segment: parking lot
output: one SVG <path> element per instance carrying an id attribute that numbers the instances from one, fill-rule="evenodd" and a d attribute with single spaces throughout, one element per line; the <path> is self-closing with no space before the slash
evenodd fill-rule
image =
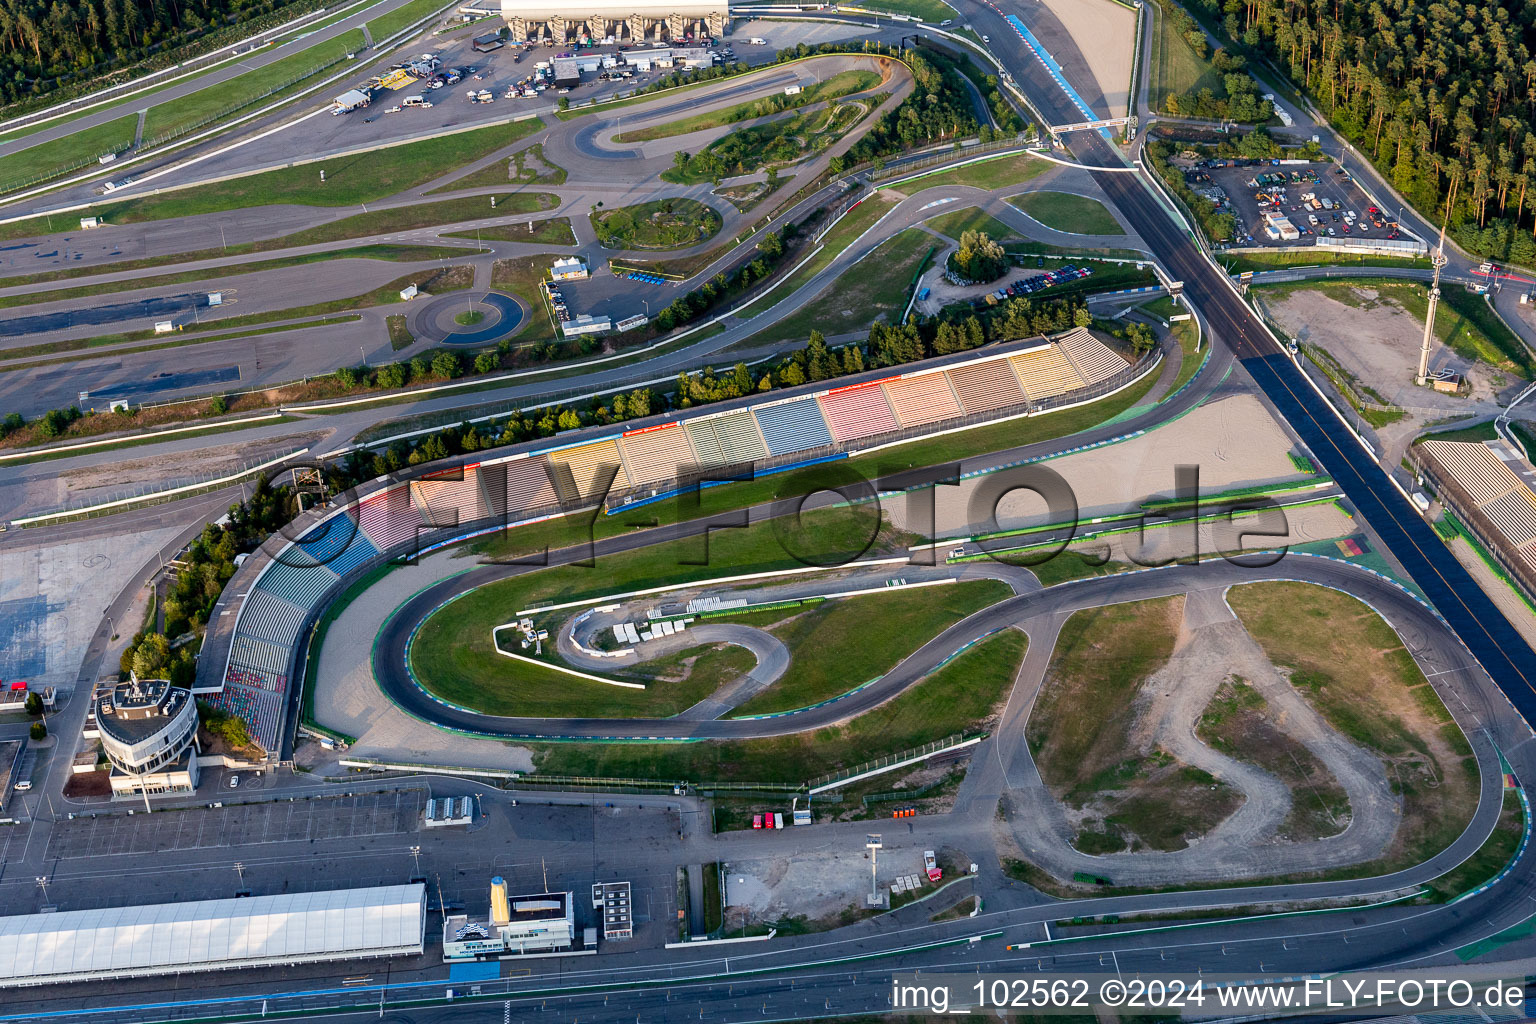
<path id="1" fill-rule="evenodd" d="M 1236 244 L 1267 246 L 1311 246 L 1320 238 L 1362 238 L 1380 240 L 1400 238 L 1395 214 L 1376 209 L 1352 179 L 1333 163 L 1281 164 L 1266 160 L 1205 160 L 1185 169 L 1186 182 L 1197 192 L 1220 203 L 1225 200 L 1237 223 Z M 1284 216 L 1296 230 L 1296 238 L 1279 237 L 1283 232 L 1266 230 L 1266 214 Z"/>
<path id="2" fill-rule="evenodd" d="M 400 834 L 418 830 L 426 796 L 420 789 L 352 796 L 308 798 L 277 802 L 156 812 L 149 816 L 129 815 L 120 810 L 97 817 L 80 817 L 57 824 L 50 839 L 50 855 L 65 859 L 126 854 L 237 847 L 259 844 Z"/>

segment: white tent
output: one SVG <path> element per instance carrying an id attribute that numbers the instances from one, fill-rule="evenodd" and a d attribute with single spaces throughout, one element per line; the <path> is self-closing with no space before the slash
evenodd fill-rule
<path id="1" fill-rule="evenodd" d="M 420 954 L 424 946 L 425 886 L 419 884 L 76 911 L 0 918 L 0 987 L 7 987 L 381 956 Z"/>

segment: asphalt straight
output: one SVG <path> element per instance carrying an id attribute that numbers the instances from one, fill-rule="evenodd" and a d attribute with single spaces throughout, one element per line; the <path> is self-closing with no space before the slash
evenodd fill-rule
<path id="1" fill-rule="evenodd" d="M 1227 276 L 1209 261 L 1141 173 L 1127 173 L 1125 161 L 1101 132 L 1085 131 L 1067 135 L 1067 144 L 1079 161 L 1096 171 L 1096 181 L 1172 277 L 1184 282 L 1184 294 L 1204 317 L 1215 343 L 1230 350 L 1289 424 L 1316 455 L 1327 472 L 1528 723 L 1536 722 L 1536 653 L 1394 485 L 1383 470 L 1283 352 L 1238 295 Z M 992 46 L 1051 124 L 1075 124 L 1082 116 L 1042 63 L 990 2 L 970 6 L 978 31 L 991 32 Z"/>
<path id="2" fill-rule="evenodd" d="M 1190 302 L 1201 311 L 1216 342 L 1230 348 L 1270 401 L 1312 451 L 1358 511 L 1528 722 L 1536 721 L 1536 654 L 1410 503 L 1270 337 L 1225 278 L 1160 207 L 1140 181 L 1121 173 L 1097 174 L 1100 184 L 1175 278 L 1182 281 Z M 1101 137 L 1094 135 L 1081 148 L 1103 166 L 1112 155 Z"/>

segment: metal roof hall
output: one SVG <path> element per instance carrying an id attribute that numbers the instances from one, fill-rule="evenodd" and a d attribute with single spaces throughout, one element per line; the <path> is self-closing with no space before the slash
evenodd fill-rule
<path id="1" fill-rule="evenodd" d="M 424 945 L 425 886 L 417 884 L 49 913 L 0 918 L 0 988 L 108 978 L 115 979 L 177 973 L 421 953 Z"/>

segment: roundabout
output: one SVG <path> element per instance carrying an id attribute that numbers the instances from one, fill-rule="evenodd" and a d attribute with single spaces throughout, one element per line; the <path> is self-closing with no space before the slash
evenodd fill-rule
<path id="1" fill-rule="evenodd" d="M 490 290 L 482 292 L 459 292 L 433 297 L 426 303 L 413 311 L 408 321 L 414 336 L 430 343 L 457 346 L 484 346 L 511 336 L 525 323 L 526 313 L 523 304 L 513 296 Z"/>

